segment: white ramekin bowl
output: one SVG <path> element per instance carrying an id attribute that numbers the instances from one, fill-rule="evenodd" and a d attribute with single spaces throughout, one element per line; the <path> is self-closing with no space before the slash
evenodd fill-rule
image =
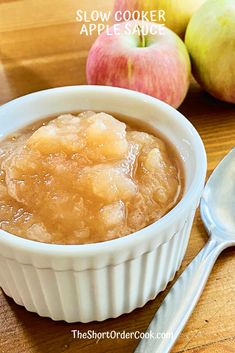
<path id="1" fill-rule="evenodd" d="M 186 191 L 181 201 L 165 216 L 153 224 L 137 232 L 122 238 L 94 244 L 82 245 L 53 245 L 27 240 L 0 230 L 0 285 L 5 293 L 28 310 L 56 320 L 88 322 L 94 320 L 102 320 L 120 315 L 142 306 L 165 288 L 180 266 L 185 253 L 194 216 L 204 184 L 206 169 L 206 157 L 203 144 L 197 132 L 187 119 L 176 110 L 156 99 L 136 92 L 117 88 L 97 86 L 72 86 L 45 90 L 16 99 L 0 107 L 0 136 L 2 137 L 26 125 L 44 117 L 57 114 L 86 110 L 103 111 L 127 115 L 148 123 L 169 138 L 177 149 L 183 160 L 186 180 Z"/>

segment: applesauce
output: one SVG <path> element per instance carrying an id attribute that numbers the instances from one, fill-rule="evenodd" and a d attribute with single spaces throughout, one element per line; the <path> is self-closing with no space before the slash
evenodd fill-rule
<path id="1" fill-rule="evenodd" d="M 110 114 L 87 112 L 77 114 L 65 114 L 53 119 L 47 119 L 16 132 L 0 142 L 0 228 L 10 233 L 29 239 L 41 242 L 61 244 L 80 244 L 104 241 L 124 236 L 146 227 L 163 216 L 176 205 L 182 197 L 184 182 L 182 163 L 174 149 L 166 139 L 146 126 L 138 125 L 135 121 L 121 117 L 117 119 Z"/>

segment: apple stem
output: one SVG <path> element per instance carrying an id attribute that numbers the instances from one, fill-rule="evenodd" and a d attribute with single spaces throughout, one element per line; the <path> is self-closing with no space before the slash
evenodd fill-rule
<path id="1" fill-rule="evenodd" d="M 138 26 L 139 30 L 139 44 L 138 46 L 143 48 L 146 47 L 146 40 L 144 34 L 143 34 L 141 26 Z"/>

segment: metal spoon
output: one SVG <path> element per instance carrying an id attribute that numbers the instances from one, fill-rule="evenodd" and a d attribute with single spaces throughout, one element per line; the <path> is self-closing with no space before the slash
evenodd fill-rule
<path id="1" fill-rule="evenodd" d="M 146 332 L 149 333 L 140 341 L 134 353 L 168 353 L 171 349 L 184 327 L 198 301 L 206 283 L 209 275 L 216 260 L 220 253 L 226 248 L 235 245 L 235 147 L 231 152 L 226 156 L 213 172 L 208 181 L 204 190 L 200 205 L 200 213 L 205 227 L 210 237 L 208 242 L 181 275 L 171 289 L 153 318 Z"/>

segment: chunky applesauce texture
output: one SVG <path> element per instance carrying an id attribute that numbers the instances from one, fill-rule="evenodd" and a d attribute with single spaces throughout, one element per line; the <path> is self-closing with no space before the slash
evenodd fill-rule
<path id="1" fill-rule="evenodd" d="M 106 113 L 96 113 L 88 111 L 75 115 L 67 114 L 35 127 L 29 127 L 19 131 L 0 142 L 0 228 L 10 233 L 29 239 L 41 242 L 63 244 L 80 244 L 104 241 L 124 236 L 139 230 L 157 220 L 165 214 L 179 201 L 182 190 L 182 174 L 174 156 L 170 153 L 166 142 L 152 134 L 140 131 Z"/>

